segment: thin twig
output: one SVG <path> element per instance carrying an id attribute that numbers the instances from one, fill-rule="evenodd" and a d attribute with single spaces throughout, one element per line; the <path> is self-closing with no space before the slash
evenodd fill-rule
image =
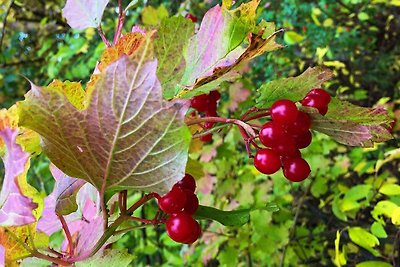
<path id="1" fill-rule="evenodd" d="M 119 10 L 118 21 L 117 28 L 114 36 L 113 43 L 115 46 L 118 41 L 120 37 L 122 29 L 124 24 L 125 18 L 125 13 L 122 7 L 122 0 L 118 0 L 118 6 Z"/>
<path id="2" fill-rule="evenodd" d="M 97 29 L 100 36 L 102 40 L 107 47 L 111 47 L 111 45 L 107 38 L 106 37 L 102 29 L 101 24 L 100 24 Z"/>
<path id="3" fill-rule="evenodd" d="M 74 247 L 72 237 L 67 224 L 63 216 L 57 214 L 58 217 L 60 221 L 65 234 L 68 242 L 69 252 L 69 253 L 72 257 L 74 254 Z"/>

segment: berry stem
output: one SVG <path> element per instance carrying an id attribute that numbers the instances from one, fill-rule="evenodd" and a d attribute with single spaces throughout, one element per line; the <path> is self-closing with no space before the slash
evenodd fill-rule
<path id="1" fill-rule="evenodd" d="M 248 117 L 242 121 L 248 122 L 247 121 L 255 120 L 256 119 L 265 117 L 270 115 L 270 114 L 269 110 L 268 112 L 265 112 L 253 115 L 253 116 Z"/>
<path id="2" fill-rule="evenodd" d="M 122 7 L 122 0 L 118 0 L 118 7 L 119 11 L 118 20 L 117 28 L 114 36 L 113 43 L 115 46 L 118 41 L 120 37 L 122 29 L 124 24 L 125 18 L 125 13 Z"/>
<path id="3" fill-rule="evenodd" d="M 65 234 L 68 242 L 69 253 L 72 257 L 74 254 L 74 247 L 72 237 L 70 231 L 66 222 L 63 216 L 57 214 L 58 218 L 60 221 Z"/>
<path id="4" fill-rule="evenodd" d="M 253 107 L 251 108 L 244 113 L 240 118 L 240 120 L 245 121 L 248 115 L 251 115 L 249 114 L 265 111 L 269 111 L 269 108 L 261 108 Z"/>
<path id="5" fill-rule="evenodd" d="M 129 217 L 128 219 L 130 220 L 137 221 L 141 222 L 145 224 L 153 224 L 153 225 L 165 223 L 166 220 L 164 219 L 156 220 L 158 219 L 154 219 L 148 220 L 150 219 L 145 219 L 137 217 Z"/>
<path id="6" fill-rule="evenodd" d="M 243 128 L 249 136 L 253 137 L 257 135 L 255 133 L 251 126 L 240 120 L 236 119 L 225 118 L 219 117 L 203 117 L 201 118 L 188 119 L 187 118 L 186 123 L 188 126 L 207 122 L 221 123 L 230 124 L 234 124 L 238 126 Z"/>
<path id="7" fill-rule="evenodd" d="M 102 40 L 107 47 L 111 47 L 111 45 L 107 38 L 106 37 L 102 29 L 101 24 L 97 27 L 98 33 L 100 36 Z"/>
<path id="8" fill-rule="evenodd" d="M 109 227 L 107 227 L 105 231 L 93 248 L 91 252 L 89 257 L 91 257 L 97 253 L 103 246 L 108 239 L 112 236 L 113 236 L 117 229 L 124 221 L 128 220 L 135 210 L 149 201 L 154 198 L 158 199 L 160 198 L 159 194 L 153 192 L 143 196 L 143 197 L 136 202 L 128 209 L 124 215 L 121 214 Z"/>

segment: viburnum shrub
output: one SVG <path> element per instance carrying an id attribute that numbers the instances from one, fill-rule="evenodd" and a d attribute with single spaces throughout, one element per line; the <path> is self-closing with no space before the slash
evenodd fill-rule
<path id="1" fill-rule="evenodd" d="M 313 67 L 296 77 L 279 79 L 262 85 L 255 94 L 257 100 L 250 109 L 237 118 L 218 116 L 218 106 L 221 96 L 221 84 L 234 84 L 241 73 L 241 66 L 259 55 L 284 47 L 276 42 L 276 36 L 283 30 L 275 30 L 274 23 L 263 21 L 256 24 L 256 11 L 259 1 L 253 0 L 234 9 L 230 0 L 211 8 L 200 21 L 192 15 L 164 18 L 158 26 L 144 29 L 133 25 L 132 32 L 122 32 L 126 12 L 130 5 L 124 10 L 120 0 L 118 22 L 113 40 L 109 41 L 102 32 L 100 20 L 109 0 L 95 1 L 67 0 L 63 13 L 69 25 L 75 29 L 97 28 L 106 46 L 92 75 L 85 88 L 78 82 L 55 80 L 47 86 L 39 86 L 32 83 L 24 101 L 19 102 L 9 109 L 0 111 L 1 148 L 5 169 L 5 175 L 0 198 L 1 259 L 11 265 L 16 261 L 33 256 L 65 267 L 83 261 L 93 265 L 107 263 L 113 266 L 126 266 L 133 259 L 129 253 L 112 249 L 108 246 L 128 231 L 148 225 L 165 225 L 167 234 L 177 242 L 189 244 L 197 241 L 202 231 L 199 220 L 215 220 L 227 226 L 240 226 L 248 222 L 251 209 L 224 211 L 200 205 L 196 194 L 196 184 L 191 168 L 187 165 L 190 141 L 198 138 L 205 142 L 213 142 L 213 136 L 232 125 L 240 131 L 249 158 L 254 159 L 255 168 L 266 175 L 273 174 L 282 168 L 284 176 L 291 181 L 298 182 L 307 178 L 313 169 L 302 156 L 300 150 L 311 144 L 312 130 L 325 133 L 338 142 L 352 146 L 372 147 L 374 143 L 390 139 L 390 121 L 384 109 L 359 107 L 331 96 L 321 85 L 332 77 L 332 71 L 323 67 Z M 54 191 L 46 197 L 25 182 L 31 157 L 42 152 L 51 160 L 50 168 L 55 180 Z M 138 217 L 134 212 L 151 200 L 156 200 L 159 207 L 153 218 Z M 64 235 L 60 247 L 49 243 L 49 236 L 61 230 Z M 134 191 L 144 191 L 143 197 L 132 202 L 128 200 Z"/>

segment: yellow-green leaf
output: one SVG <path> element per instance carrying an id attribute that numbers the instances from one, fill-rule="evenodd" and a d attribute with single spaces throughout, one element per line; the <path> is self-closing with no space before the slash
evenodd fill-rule
<path id="1" fill-rule="evenodd" d="M 286 31 L 284 35 L 284 40 L 286 44 L 291 45 L 298 43 L 304 40 L 305 37 L 304 36 L 299 34 L 294 31 Z"/>

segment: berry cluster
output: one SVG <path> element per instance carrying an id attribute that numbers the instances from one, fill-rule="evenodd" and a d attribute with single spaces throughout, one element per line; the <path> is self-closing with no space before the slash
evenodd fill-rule
<path id="1" fill-rule="evenodd" d="M 183 179 L 176 183 L 168 193 L 158 199 L 159 208 L 171 216 L 166 221 L 167 232 L 171 239 L 177 242 L 189 244 L 195 242 L 199 237 L 201 233 L 201 229 L 199 223 L 191 217 L 196 211 L 199 205 L 198 197 L 194 193 L 196 186 L 194 178 L 190 175 L 186 174 Z"/>
<path id="2" fill-rule="evenodd" d="M 264 124 L 259 132 L 259 140 L 266 148 L 258 149 L 255 155 L 254 162 L 254 166 L 261 172 L 265 174 L 272 174 L 278 171 L 282 167 L 284 176 L 290 181 L 297 182 L 304 180 L 309 176 L 311 170 L 309 164 L 301 156 L 299 149 L 307 147 L 311 143 L 312 137 L 310 130 L 311 126 L 311 118 L 305 113 L 298 110 L 296 104 L 292 101 L 284 99 L 276 101 L 271 107 L 270 110 L 271 121 Z M 321 115 L 325 115 L 327 111 L 330 96 L 325 90 L 318 88 L 310 91 L 300 102 L 303 106 L 313 107 L 317 109 Z"/>
<path id="3" fill-rule="evenodd" d="M 200 113 L 204 113 L 204 117 L 213 117 L 217 116 L 217 103 L 221 96 L 219 92 L 215 90 L 213 91 L 212 91 L 208 94 L 204 94 L 196 96 L 191 99 L 191 107 L 195 109 Z M 200 141 L 207 142 L 211 142 L 212 140 L 212 135 L 211 133 L 200 137 Z M 206 122 L 204 125 L 204 129 L 210 129 L 214 126 L 214 122 Z"/>

